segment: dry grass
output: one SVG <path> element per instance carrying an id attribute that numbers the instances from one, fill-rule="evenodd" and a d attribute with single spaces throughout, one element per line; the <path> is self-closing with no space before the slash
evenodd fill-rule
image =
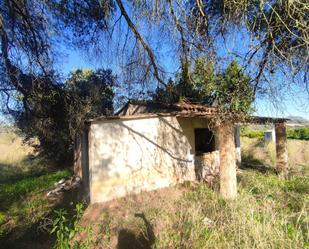
<path id="1" fill-rule="evenodd" d="M 0 164 L 11 165 L 15 167 L 19 165 L 25 158 L 27 156 L 33 152 L 32 148 L 22 143 L 22 138 L 15 133 L 15 132 L 11 130 L 8 130 L 4 132 L 0 132 L 0 152 L 1 150 L 0 159 Z"/>
<path id="2" fill-rule="evenodd" d="M 245 163 L 248 167 L 240 170 L 238 178 L 238 200 L 226 202 L 218 194 L 218 184 L 211 187 L 204 184 L 197 184 L 189 183 L 184 185 L 131 196 L 106 203 L 92 205 L 87 209 L 82 223 L 82 227 L 88 227 L 92 232 L 82 236 L 78 239 L 91 241 L 90 248 L 116 248 L 120 249 L 141 248 L 217 248 L 231 249 L 238 248 L 257 248 L 261 249 L 272 248 L 309 248 L 309 182 L 307 154 L 309 143 L 300 141 L 289 141 L 290 165 L 295 164 L 298 170 L 294 170 L 288 179 L 281 179 L 274 172 L 273 168 L 275 155 L 273 144 L 264 145 L 255 139 L 243 139 L 244 151 Z M 263 172 L 261 168 L 258 164 L 263 165 Z"/>
<path id="3" fill-rule="evenodd" d="M 19 136 L 13 128 L 7 128 L 5 129 L 0 127 L 0 152 L 1 150 L 0 157 L 0 183 L 9 182 L 21 178 L 26 174 L 31 174 L 31 171 L 39 171 L 39 164 L 30 160 L 33 155 L 33 148 L 23 143 L 23 139 Z"/>
<path id="4" fill-rule="evenodd" d="M 308 161 L 309 151 L 309 142 L 297 141 L 289 141 L 290 165 L 293 169 L 289 179 L 279 179 L 272 170 L 275 162 L 274 144 L 265 145 L 258 140 L 244 138 L 242 142 L 245 162 L 248 167 L 241 170 L 238 179 L 238 201 L 227 202 L 220 198 L 216 184 L 211 188 L 204 184 L 194 184 L 190 183 L 180 186 L 130 196 L 103 204 L 98 204 L 91 206 L 87 209 L 82 223 L 82 227 L 89 227 L 87 235 L 81 235 L 80 239 L 91 241 L 92 248 L 116 248 L 120 249 L 157 248 L 228 248 L 264 248 L 309 248 L 309 165 Z M 0 186 L 3 190 L 1 203 L 4 209 L 0 211 L 0 234 L 17 228 L 21 231 L 26 227 L 31 226 L 53 208 L 44 198 L 43 194 L 38 192 L 40 184 L 45 187 L 68 173 L 58 173 L 39 177 L 29 177 L 13 180 Z M 13 138 L 9 135 L 0 138 L 0 146 L 6 150 L 0 157 L 0 163 L 5 163 L 7 167 L 22 167 L 31 149 L 22 147 L 19 138 Z M 10 200 L 10 205 L 5 205 L 4 200 Z M 262 173 L 257 164 L 264 166 Z M 32 240 L 38 236 L 35 232 Z M 34 187 L 33 192 L 28 186 Z M 12 201 L 10 196 L 17 198 Z M 20 199 L 20 194 L 25 195 Z"/>
<path id="5" fill-rule="evenodd" d="M 30 234 L 36 238 L 39 236 L 36 232 L 37 224 L 42 218 L 49 214 L 58 202 L 56 201 L 51 201 L 46 198 L 46 190 L 56 182 L 63 178 L 69 177 L 72 174 L 67 170 L 50 172 L 45 161 L 37 157 L 33 153 L 33 149 L 22 143 L 22 139 L 11 127 L 4 130 L 0 128 L 0 218 L 0 244 L 11 249 L 14 243 L 23 243 L 23 239 L 34 241 L 29 235 Z M 19 245 L 16 248 L 30 248 L 23 245 Z M 9 247 L 6 243 L 10 243 Z"/>
<path id="6" fill-rule="evenodd" d="M 93 232 L 90 237 L 93 243 L 91 248 L 116 248 L 120 249 L 141 248 L 225 248 L 262 248 L 305 248 L 309 246 L 309 221 L 308 217 L 309 211 L 309 184 L 308 179 L 297 178 L 289 180 L 280 179 L 274 175 L 265 176 L 254 171 L 248 170 L 239 177 L 239 195 L 237 201 L 227 202 L 220 198 L 216 191 L 203 184 L 182 186 L 171 188 L 124 198 L 109 203 L 93 205 L 86 211 L 82 225 L 90 227 Z M 89 241 L 89 233 L 86 237 Z"/>
<path id="7" fill-rule="evenodd" d="M 260 163 L 270 167 L 275 167 L 276 154 L 275 151 L 275 142 L 265 143 L 260 139 L 256 138 L 252 138 L 242 137 L 241 140 L 242 154 L 245 159 L 253 159 L 257 162 L 259 161 Z M 288 144 L 289 166 L 293 174 L 299 173 L 309 175 L 309 141 L 299 140 L 288 140 Z"/>

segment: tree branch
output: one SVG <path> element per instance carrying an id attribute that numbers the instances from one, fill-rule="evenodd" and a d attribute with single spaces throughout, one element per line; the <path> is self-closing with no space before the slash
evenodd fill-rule
<path id="1" fill-rule="evenodd" d="M 6 32 L 5 33 L 3 18 L 1 14 L 0 17 L 0 27 L 1 47 L 1 54 L 8 78 L 15 88 L 23 94 L 26 95 L 28 90 L 31 88 L 31 81 L 27 80 L 21 84 L 19 78 L 22 76 L 27 76 L 23 74 L 21 70 L 12 64 L 9 58 L 8 51 L 8 43 L 9 43 Z"/>
<path id="2" fill-rule="evenodd" d="M 162 79 L 159 74 L 159 70 L 157 65 L 155 61 L 155 57 L 153 52 L 149 46 L 145 41 L 141 35 L 138 31 L 135 25 L 130 18 L 126 10 L 123 5 L 122 1 L 120 0 L 116 0 L 116 2 L 129 27 L 139 41 L 142 45 L 148 55 L 151 64 L 153 68 L 154 73 L 153 71 L 154 76 L 159 82 L 161 84 L 167 87 L 167 85 Z"/>

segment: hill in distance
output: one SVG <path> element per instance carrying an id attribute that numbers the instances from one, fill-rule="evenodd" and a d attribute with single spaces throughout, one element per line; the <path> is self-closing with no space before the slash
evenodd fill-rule
<path id="1" fill-rule="evenodd" d="M 309 120 L 299 116 L 287 116 L 286 118 L 290 120 L 286 123 L 291 124 L 303 126 L 309 126 Z"/>

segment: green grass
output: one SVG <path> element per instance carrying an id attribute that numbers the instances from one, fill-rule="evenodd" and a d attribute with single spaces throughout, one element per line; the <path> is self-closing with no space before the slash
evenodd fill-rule
<path id="1" fill-rule="evenodd" d="M 176 248 L 304 248 L 309 243 L 308 232 L 308 212 L 309 204 L 308 200 L 309 188 L 308 178 L 300 180 L 303 184 L 300 188 L 297 184 L 300 178 L 294 178 L 287 180 L 280 179 L 275 175 L 263 175 L 252 170 L 248 170 L 243 173 L 239 179 L 239 194 L 237 200 L 228 202 L 222 200 L 216 192 L 204 185 L 200 185 L 194 188 L 180 200 L 178 210 L 176 214 L 171 216 L 170 230 L 168 229 L 162 244 L 161 239 L 161 234 L 159 234 L 157 243 L 160 249 L 177 244 Z M 205 225 L 205 218 L 213 221 L 209 225 Z M 172 241 L 165 238 L 174 238 Z M 303 190 L 298 193 L 299 188 Z"/>
<path id="2" fill-rule="evenodd" d="M 5 133 L 0 131 L 0 147 L 1 151 L 0 158 L 0 239 L 13 234 L 13 239 L 20 237 L 26 231 L 34 226 L 39 221 L 54 209 L 55 202 L 51 201 L 46 198 L 46 190 L 56 182 L 63 178 L 68 178 L 72 173 L 68 170 L 51 170 L 46 161 L 36 156 L 33 152 L 32 148 L 22 143 L 22 138 L 17 135 L 13 129 L 8 129 Z"/>
<path id="3" fill-rule="evenodd" d="M 53 173 L 48 173 L 44 175 L 37 177 L 27 177 L 24 179 L 19 180 L 13 183 L 0 184 L 0 209 L 2 210 L 8 207 L 11 203 L 19 200 L 30 194 L 33 194 L 39 191 L 45 190 L 56 182 L 63 178 L 66 178 L 70 176 L 70 173 L 67 169 L 62 171 L 58 171 Z"/>
<path id="4" fill-rule="evenodd" d="M 48 201 L 45 195 L 47 188 L 53 186 L 53 184 L 63 178 L 68 178 L 71 174 L 68 170 L 64 170 L 46 174 L 38 177 L 28 177 L 15 181 L 17 182 L 2 184 L 0 186 L 0 236 L 4 236 L 14 229 L 26 229 L 34 223 L 38 221 L 43 217 L 50 212 L 50 208 L 52 207 L 52 203 Z"/>

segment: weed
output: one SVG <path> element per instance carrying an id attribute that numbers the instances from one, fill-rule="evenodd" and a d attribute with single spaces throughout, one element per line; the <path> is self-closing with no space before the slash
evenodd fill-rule
<path id="1" fill-rule="evenodd" d="M 84 205 L 80 203 L 75 206 L 75 215 L 70 218 L 67 211 L 63 209 L 55 210 L 56 217 L 53 222 L 52 227 L 51 234 L 55 234 L 57 239 L 56 240 L 55 248 L 59 249 L 82 248 L 87 248 L 94 244 L 92 240 L 92 231 L 90 227 L 83 227 L 79 225 L 81 219 L 84 211 Z M 75 236 L 85 231 L 87 234 L 85 242 L 81 243 L 75 239 Z"/>

